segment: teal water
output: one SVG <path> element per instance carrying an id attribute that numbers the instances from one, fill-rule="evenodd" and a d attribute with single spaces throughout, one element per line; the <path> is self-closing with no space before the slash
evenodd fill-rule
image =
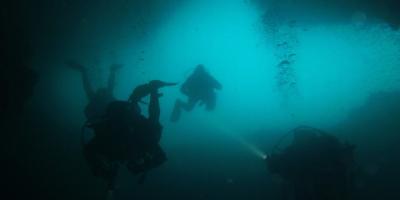
<path id="1" fill-rule="evenodd" d="M 389 177 L 399 178 L 393 169 L 400 163 L 396 158 L 398 135 L 398 92 L 400 88 L 400 33 L 382 20 L 360 14 L 343 21 L 330 21 L 306 20 L 320 17 L 321 13 L 293 20 L 272 17 L 274 12 L 253 1 L 242 0 L 136 1 L 110 1 L 102 0 L 96 2 L 62 1 L 38 3 L 35 8 L 43 12 L 33 12 L 34 32 L 32 66 L 41 75 L 34 94 L 28 105 L 29 117 L 27 127 L 32 129 L 33 140 L 30 155 L 32 176 L 39 182 L 41 192 L 53 197 L 69 199 L 96 199 L 104 196 L 104 183 L 92 176 L 83 159 L 79 142 L 81 126 L 85 120 L 83 110 L 87 102 L 81 83 L 80 74 L 64 67 L 64 61 L 73 58 L 89 68 L 92 81 L 97 86 L 106 85 L 109 65 L 119 62 L 125 66 L 117 75 L 115 93 L 117 99 L 126 100 L 135 86 L 155 79 L 183 83 L 198 64 L 204 64 L 208 71 L 223 84 L 223 89 L 218 95 L 216 110 L 210 113 L 198 108 L 189 113 L 184 113 L 179 123 L 168 122 L 176 98 L 184 98 L 177 88 L 164 88 L 161 100 L 161 119 L 164 129 L 161 143 L 169 158 L 167 163 L 150 174 L 145 185 L 137 185 L 136 179 L 125 170 L 121 172 L 115 199 L 278 199 L 280 180 L 269 174 L 262 159 L 288 131 L 300 125 L 307 125 L 325 130 L 357 146 L 361 165 L 365 167 L 368 175 L 357 182 L 360 196 L 385 197 L 382 193 L 394 186 Z M 283 60 L 291 62 L 283 69 L 278 66 Z M 340 17 L 340 12 L 333 15 Z"/>

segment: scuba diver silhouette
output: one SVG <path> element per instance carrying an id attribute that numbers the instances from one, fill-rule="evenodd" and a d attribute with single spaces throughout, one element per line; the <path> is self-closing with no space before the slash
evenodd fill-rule
<path id="1" fill-rule="evenodd" d="M 205 109 L 209 111 L 215 110 L 216 102 L 216 96 L 215 89 L 220 90 L 222 89 L 222 85 L 213 77 L 207 72 L 204 65 L 199 64 L 195 70 L 183 84 L 180 89 L 181 93 L 188 97 L 187 102 L 184 102 L 179 99 L 176 100 L 174 108 L 170 118 L 171 122 L 177 122 L 181 115 L 182 110 L 189 111 L 193 110 L 196 104 L 200 103 L 201 105 L 205 105 Z"/>
<path id="2" fill-rule="evenodd" d="M 353 182 L 354 152 L 355 147 L 346 143 L 342 143 L 335 137 L 327 134 L 317 129 L 305 126 L 301 126 L 288 133 L 293 134 L 294 138 L 292 143 L 285 149 L 279 153 L 269 154 L 265 160 L 270 173 L 280 175 L 283 179 L 283 199 L 306 200 L 314 199 L 317 200 L 342 200 L 350 198 L 350 192 Z"/>
<path id="3" fill-rule="evenodd" d="M 94 132 L 94 136 L 88 143 L 84 144 L 84 155 L 94 175 L 103 179 L 107 182 L 109 191 L 115 190 L 115 182 L 120 165 L 125 165 L 129 171 L 136 175 L 141 175 L 138 182 L 142 184 L 148 171 L 159 166 L 167 160 L 166 156 L 159 143 L 162 131 L 162 124 L 159 122 L 160 112 L 159 98 L 163 95 L 158 92 L 160 88 L 177 85 L 174 83 L 168 83 L 156 80 L 135 88 L 128 101 L 114 101 L 109 104 L 105 115 L 101 120 L 88 125 Z M 150 96 L 150 102 L 148 106 L 148 117 L 141 114 L 139 104 L 145 96 Z"/>

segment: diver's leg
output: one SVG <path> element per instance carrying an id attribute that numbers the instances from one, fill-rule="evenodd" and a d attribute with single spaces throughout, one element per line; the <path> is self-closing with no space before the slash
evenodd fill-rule
<path id="1" fill-rule="evenodd" d="M 215 93 L 214 92 L 209 94 L 207 99 L 205 101 L 206 109 L 207 111 L 211 111 L 215 109 L 216 103 L 216 98 L 217 98 Z"/>
<path id="2" fill-rule="evenodd" d="M 88 98 L 89 99 L 93 99 L 94 97 L 94 93 L 95 93 L 90 83 L 88 72 L 86 69 L 83 68 L 79 71 L 81 71 L 83 86 L 85 92 Z"/>
<path id="3" fill-rule="evenodd" d="M 199 101 L 199 100 L 193 98 L 189 98 L 187 103 L 183 102 L 181 102 L 181 106 L 185 111 L 189 112 L 193 110 L 196 105 Z"/>
<path id="4" fill-rule="evenodd" d="M 90 83 L 88 72 L 86 68 L 82 65 L 76 61 L 72 60 L 68 60 L 70 61 L 66 61 L 65 63 L 68 67 L 72 69 L 80 72 L 82 77 L 83 87 L 86 94 L 89 99 L 92 99 L 94 95 L 94 91 Z"/>
<path id="5" fill-rule="evenodd" d="M 173 112 L 172 112 L 170 120 L 173 122 L 175 122 L 179 120 L 182 110 L 182 109 L 188 112 L 194 109 L 195 106 L 198 102 L 199 101 L 192 98 L 189 98 L 188 102 L 187 103 L 182 101 L 179 99 L 176 100 Z"/>

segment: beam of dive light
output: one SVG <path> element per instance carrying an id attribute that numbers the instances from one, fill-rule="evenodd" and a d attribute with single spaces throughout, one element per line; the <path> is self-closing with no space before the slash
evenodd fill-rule
<path id="1" fill-rule="evenodd" d="M 245 140 L 241 137 L 237 137 L 238 141 L 240 141 L 242 145 L 246 146 L 249 150 L 260 158 L 264 160 L 268 157 L 267 156 L 266 153 L 265 153 L 259 149 L 259 148 Z"/>
<path id="2" fill-rule="evenodd" d="M 224 131 L 224 133 L 228 133 L 236 140 L 249 150 L 258 157 L 262 159 L 266 159 L 267 157 L 267 155 L 257 147 L 253 144 L 252 144 L 244 139 L 244 138 L 239 136 L 234 132 L 225 128 L 219 130 Z"/>
<path id="3" fill-rule="evenodd" d="M 244 139 L 244 138 L 239 136 L 236 132 L 224 126 L 219 125 L 218 126 L 216 122 L 214 127 L 218 128 L 219 131 L 228 135 L 229 135 L 241 144 L 252 153 L 263 160 L 267 158 L 267 157 L 266 153 L 265 153 L 253 144 L 252 144 Z"/>

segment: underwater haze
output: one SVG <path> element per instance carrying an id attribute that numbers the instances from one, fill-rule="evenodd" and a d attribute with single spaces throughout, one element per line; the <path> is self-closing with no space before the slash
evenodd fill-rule
<path id="1" fill-rule="evenodd" d="M 347 19 L 341 10 L 325 10 L 297 5 L 284 10 L 286 4 L 275 7 L 266 0 L 113 0 L 82 1 L 74 0 L 43 0 L 38 2 L 10 3 L 10 10 L 1 11 L 4 17 L 23 7 L 22 18 L 29 30 L 24 36 L 31 51 L 24 59 L 18 53 L 17 58 L 29 60 L 28 66 L 34 70 L 37 77 L 31 93 L 23 102 L 23 111 L 6 111 L 12 113 L 19 113 L 12 122 L 3 123 L 16 143 L 5 142 L 7 155 L 22 167 L 11 170 L 19 175 L 19 170 L 24 171 L 26 185 L 20 186 L 19 179 L 10 178 L 19 187 L 27 187 L 32 197 L 40 199 L 107 199 L 107 183 L 93 175 L 82 153 L 82 127 L 86 120 L 84 110 L 89 101 L 83 88 L 81 73 L 66 66 L 66 61 L 73 60 L 86 67 L 94 88 L 106 87 L 111 64 L 120 64 L 124 66 L 116 73 L 114 93 L 115 99 L 127 101 L 135 88 L 152 80 L 175 82 L 180 85 L 160 89 L 160 122 L 163 128 L 160 144 L 169 160 L 149 172 L 143 185 L 138 183 L 138 177 L 121 166 L 112 199 L 122 200 L 135 199 L 157 200 L 162 199 L 222 199 L 275 200 L 282 199 L 282 178 L 269 172 L 264 159 L 279 146 L 280 150 L 288 146 L 292 138 L 287 136 L 289 131 L 299 126 L 309 126 L 323 130 L 348 143 L 355 145 L 356 174 L 351 199 L 399 199 L 398 182 L 400 178 L 399 168 L 400 116 L 400 31 L 384 18 L 356 8 Z M 216 91 L 216 107 L 210 112 L 199 105 L 189 112 L 183 112 L 179 122 L 170 122 L 176 99 L 187 100 L 179 89 L 200 63 L 221 84 L 223 89 Z M 143 115 L 148 116 L 147 108 L 150 98 L 145 98 L 140 104 Z M 19 81 L 14 91 L 25 89 Z M 313 9 L 300 12 L 296 9 Z M 9 72 L 4 70 L 5 80 Z M 17 20 L 12 22 L 21 25 Z"/>

